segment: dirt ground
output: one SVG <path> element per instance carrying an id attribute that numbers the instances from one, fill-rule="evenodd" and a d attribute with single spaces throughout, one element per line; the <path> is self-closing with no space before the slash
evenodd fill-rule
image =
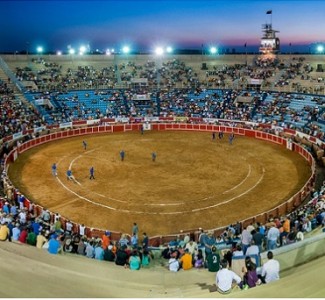
<path id="1" fill-rule="evenodd" d="M 181 230 L 200 228 L 209 229 L 224 226 L 270 209 L 285 201 L 298 191 L 308 179 L 311 173 L 309 165 L 302 157 L 278 145 L 236 135 L 233 145 L 229 145 L 227 135 L 221 140 L 217 139 L 213 141 L 210 133 L 190 132 L 162 132 L 150 131 L 142 135 L 138 132 L 106 134 L 71 138 L 46 144 L 23 153 L 9 170 L 9 175 L 15 186 L 31 200 L 78 223 L 82 223 L 90 227 L 130 233 L 133 222 L 137 222 L 141 231 L 146 231 L 149 236 L 177 233 Z M 67 181 L 66 172 L 70 166 L 77 182 Z M 51 166 L 55 161 L 58 166 L 58 177 L 52 177 Z M 92 165 L 95 170 L 95 180 L 89 180 L 89 170 Z M 157 158 L 154 163 L 151 159 L 151 152 L 157 152 Z M 125 150 L 125 160 L 121 162 L 119 152 Z M 85 151 L 82 145 L 83 140 L 87 141 L 88 146 Z"/>

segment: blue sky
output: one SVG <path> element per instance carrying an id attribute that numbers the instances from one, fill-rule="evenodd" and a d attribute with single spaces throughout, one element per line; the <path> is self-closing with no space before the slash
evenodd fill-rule
<path id="1" fill-rule="evenodd" d="M 37 45 L 43 45 L 46 50 L 61 50 L 66 51 L 68 45 L 78 47 L 82 44 L 87 44 L 93 49 L 118 48 L 127 43 L 133 49 L 153 49 L 159 45 L 171 45 L 175 48 L 183 48 L 200 49 L 202 44 L 206 46 L 214 45 L 222 47 L 243 46 L 246 42 L 248 46 L 258 45 L 261 35 L 261 24 L 272 21 L 273 27 L 280 31 L 279 35 L 283 47 L 291 42 L 293 46 L 325 41 L 325 1 L 299 1 L 225 0 L 180 0 L 166 1 L 162 0 L 72 1 L 0 1 L 0 10 L 1 14 L 0 23 L 0 52 L 25 50 L 28 44 L 30 52 L 35 51 Z M 272 15 L 266 15 L 266 11 L 272 9 Z"/>

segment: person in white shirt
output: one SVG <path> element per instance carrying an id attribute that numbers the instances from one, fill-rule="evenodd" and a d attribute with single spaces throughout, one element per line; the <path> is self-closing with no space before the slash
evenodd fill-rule
<path id="1" fill-rule="evenodd" d="M 235 273 L 227 268 L 229 262 L 225 259 L 223 259 L 220 264 L 221 264 L 221 270 L 218 271 L 216 275 L 216 283 L 218 292 L 222 294 L 226 294 L 231 292 L 233 287 L 233 285 L 234 281 L 238 286 L 241 282 L 241 278 Z"/>
<path id="2" fill-rule="evenodd" d="M 246 256 L 259 255 L 259 248 L 256 244 L 255 246 L 255 243 L 253 239 L 251 242 L 251 244 L 248 248 L 246 252 Z"/>
<path id="3" fill-rule="evenodd" d="M 179 261 L 174 257 L 173 257 L 169 259 L 169 270 L 173 272 L 178 272 L 180 266 L 179 265 Z"/>
<path id="4" fill-rule="evenodd" d="M 238 245 L 237 244 L 236 249 L 233 253 L 232 255 L 233 257 L 244 256 L 244 254 L 240 245 Z"/>
<path id="5" fill-rule="evenodd" d="M 274 259 L 273 258 L 273 253 L 272 251 L 268 251 L 267 256 L 268 260 L 262 267 L 262 274 L 261 272 L 262 278 L 262 282 L 265 283 L 269 283 L 280 279 L 279 275 L 280 269 L 280 265 L 278 261 Z"/>

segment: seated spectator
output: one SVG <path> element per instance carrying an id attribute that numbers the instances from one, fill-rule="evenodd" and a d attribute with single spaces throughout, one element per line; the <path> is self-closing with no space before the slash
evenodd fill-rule
<path id="1" fill-rule="evenodd" d="M 178 271 L 180 267 L 178 259 L 174 256 L 177 256 L 173 253 L 171 256 L 170 260 L 169 258 L 168 267 L 169 271 L 175 272 L 179 272 Z"/>
<path id="2" fill-rule="evenodd" d="M 85 255 L 85 252 L 86 246 L 84 237 L 81 237 L 78 244 L 77 253 L 80 255 Z"/>
<path id="3" fill-rule="evenodd" d="M 60 250 L 61 245 L 59 241 L 59 236 L 56 234 L 52 234 L 50 239 L 49 241 L 48 248 L 48 252 L 51 254 L 58 254 Z"/>
<path id="4" fill-rule="evenodd" d="M 44 231 L 43 231 L 39 232 L 39 233 L 36 240 L 36 247 L 40 249 L 42 249 L 43 245 L 48 241 L 46 237 L 44 235 Z"/>
<path id="5" fill-rule="evenodd" d="M 104 258 L 104 251 L 101 244 L 101 241 L 98 241 L 94 249 L 95 256 L 94 254 L 95 259 L 99 260 L 103 260 Z"/>
<path id="6" fill-rule="evenodd" d="M 184 270 L 188 270 L 192 268 L 193 267 L 192 260 L 192 255 L 190 254 L 188 249 L 185 249 L 185 253 L 183 254 L 179 260 L 181 268 Z"/>
<path id="7" fill-rule="evenodd" d="M 139 256 L 137 250 L 133 250 L 130 257 L 129 258 L 128 262 L 129 262 L 130 271 L 131 270 L 139 270 L 141 265 L 141 261 Z"/>
<path id="8" fill-rule="evenodd" d="M 70 235 L 69 235 L 65 238 L 63 246 L 63 251 L 67 253 L 72 253 L 73 249 L 73 247 L 72 240 Z"/>
<path id="9" fill-rule="evenodd" d="M 107 249 L 104 250 L 104 260 L 107 261 L 112 261 L 112 263 L 115 259 L 115 253 L 111 250 L 113 249 L 113 245 L 109 245 L 107 248 Z"/>
<path id="10" fill-rule="evenodd" d="M 26 227 L 23 227 L 20 234 L 19 238 L 19 242 L 24 243 L 28 242 L 27 241 L 28 232 Z"/>
<path id="11" fill-rule="evenodd" d="M 244 256 L 244 254 L 242 250 L 242 247 L 239 245 L 237 245 L 235 251 L 233 251 L 232 257 Z"/>
<path id="12" fill-rule="evenodd" d="M 91 240 L 90 242 L 89 240 L 86 246 L 85 253 L 86 253 L 86 257 L 90 258 L 94 258 L 95 252 L 94 254 L 94 249 L 93 244 L 94 246 L 94 241 Z"/>
<path id="13" fill-rule="evenodd" d="M 214 245 L 211 250 L 213 251 L 207 256 L 207 265 L 209 272 L 215 272 L 219 271 L 220 265 L 220 256 L 218 252 L 217 253 L 217 249 Z"/>
<path id="14" fill-rule="evenodd" d="M 254 287 L 257 285 L 261 284 L 261 280 L 258 278 L 256 270 L 256 265 L 254 264 L 249 256 L 246 256 L 245 261 L 245 265 L 242 270 L 244 274 L 243 279 L 243 285 L 245 290 L 245 285 L 246 285 L 250 288 Z"/>
<path id="15" fill-rule="evenodd" d="M 127 246 L 124 245 L 124 246 L 118 248 L 117 251 L 116 255 L 115 264 L 118 265 L 127 267 L 128 263 L 128 259 L 129 257 L 127 252 L 126 251 Z"/>
<path id="16" fill-rule="evenodd" d="M 151 259 L 150 255 L 148 251 L 149 250 L 144 250 L 142 254 L 141 265 L 143 267 L 148 267 L 150 263 Z"/>
<path id="17" fill-rule="evenodd" d="M 241 278 L 235 273 L 227 268 L 228 266 L 228 261 L 224 258 L 221 262 L 221 270 L 218 271 L 216 275 L 216 281 L 217 291 L 222 294 L 229 294 L 235 286 L 240 284 L 241 282 Z"/>
<path id="18" fill-rule="evenodd" d="M 14 228 L 12 230 L 12 241 L 18 241 L 19 239 L 20 234 L 21 232 L 20 228 L 20 224 L 18 223 L 16 223 Z"/>
<path id="19" fill-rule="evenodd" d="M 28 229 L 28 233 L 27 238 L 26 240 L 27 244 L 34 246 L 36 245 L 37 235 L 30 229 Z"/>
<path id="20" fill-rule="evenodd" d="M 11 240 L 10 233 L 9 229 L 7 225 L 7 222 L 2 222 L 1 226 L 0 227 L 0 241 L 6 241 L 8 239 L 10 242 Z"/>
<path id="21" fill-rule="evenodd" d="M 195 254 L 194 263 L 195 268 L 203 268 L 204 266 L 204 259 L 202 251 L 202 249 L 198 249 L 198 251 L 196 255 Z"/>
<path id="22" fill-rule="evenodd" d="M 279 278 L 280 267 L 279 263 L 277 260 L 273 259 L 273 253 L 272 251 L 268 251 L 267 255 L 268 261 L 262 266 L 261 279 L 263 283 L 269 283 L 273 281 L 279 280 L 280 276 Z"/>

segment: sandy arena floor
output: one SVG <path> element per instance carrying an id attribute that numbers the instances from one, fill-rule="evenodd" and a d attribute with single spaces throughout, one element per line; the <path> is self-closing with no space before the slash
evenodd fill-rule
<path id="1" fill-rule="evenodd" d="M 133 222 L 137 222 L 141 231 L 145 231 L 151 236 L 155 235 L 177 233 L 181 230 L 199 228 L 210 229 L 229 224 L 257 214 L 272 208 L 289 198 L 302 187 L 311 174 L 309 165 L 302 157 L 278 145 L 236 135 L 233 145 L 229 145 L 227 135 L 221 140 L 212 141 L 211 133 L 189 132 L 164 132 L 150 131 L 142 135 L 138 132 L 106 134 L 71 138 L 43 145 L 22 154 L 9 170 L 9 175 L 14 184 L 31 200 L 78 223 L 83 223 L 91 227 L 130 233 Z M 70 166 L 77 182 L 67 181 L 66 172 Z M 58 166 L 58 178 L 52 177 L 51 166 L 55 161 Z M 89 169 L 92 165 L 95 169 L 95 180 L 89 180 Z M 119 153 L 122 149 L 126 152 L 125 161 L 121 162 Z M 157 154 L 156 162 L 151 161 L 151 154 L 154 150 Z M 84 150 L 82 144 L 83 139 L 87 141 L 88 147 Z"/>

